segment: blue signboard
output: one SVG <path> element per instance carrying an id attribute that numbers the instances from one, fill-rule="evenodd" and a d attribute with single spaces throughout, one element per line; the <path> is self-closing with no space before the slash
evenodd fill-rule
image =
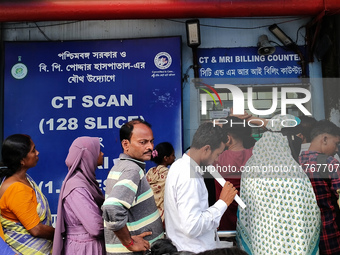
<path id="1" fill-rule="evenodd" d="M 167 37 L 165 38 L 155 38 L 119 40 L 51 42 L 5 42 L 4 123 L 4 137 L 17 133 L 30 134 L 40 154 L 37 166 L 28 172 L 41 188 L 50 203 L 52 214 L 56 214 L 58 198 L 62 182 L 67 173 L 65 162 L 69 147 L 74 139 L 80 136 L 89 136 L 100 137 L 102 149 L 104 153 L 104 164 L 96 173 L 98 181 L 104 190 L 108 172 L 113 165 L 113 159 L 117 158 L 122 151 L 119 138 L 119 128 L 129 120 L 141 118 L 151 123 L 155 139 L 155 145 L 164 141 L 172 142 L 177 156 L 182 150 L 181 99 L 181 37 Z M 152 163 L 148 162 L 147 167 L 151 167 Z"/>
<path id="2" fill-rule="evenodd" d="M 198 48 L 199 76 L 201 78 L 211 78 L 215 79 L 220 78 L 228 79 L 229 83 L 234 84 L 259 84 L 298 83 L 302 83 L 302 67 L 300 62 L 301 60 L 298 54 L 292 51 L 288 51 L 280 47 L 276 47 L 274 54 L 268 55 L 258 55 L 258 47 L 243 47 L 241 48 Z M 304 52 L 304 47 L 300 47 L 301 51 Z"/>

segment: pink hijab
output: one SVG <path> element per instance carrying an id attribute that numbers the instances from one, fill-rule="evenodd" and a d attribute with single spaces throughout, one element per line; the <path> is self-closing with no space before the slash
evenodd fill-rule
<path id="1" fill-rule="evenodd" d="M 92 195 L 99 208 L 100 208 L 104 201 L 104 197 L 95 176 L 95 172 L 100 151 L 100 143 L 99 138 L 93 137 L 80 137 L 75 139 L 70 147 L 68 155 L 65 161 L 69 171 L 62 185 L 59 197 L 57 215 L 57 219 L 53 244 L 53 255 L 62 254 L 63 246 L 63 235 L 66 231 L 65 226 L 64 219 L 63 200 L 71 193 L 73 189 L 80 187 L 87 189 Z"/>

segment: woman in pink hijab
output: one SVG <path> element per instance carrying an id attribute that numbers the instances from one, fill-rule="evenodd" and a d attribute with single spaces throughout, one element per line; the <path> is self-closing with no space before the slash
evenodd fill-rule
<path id="1" fill-rule="evenodd" d="M 99 138 L 89 137 L 78 137 L 72 144 L 65 162 L 69 171 L 63 183 L 60 194 L 59 199 L 57 215 L 57 220 L 53 245 L 53 255 L 68 254 L 87 254 L 98 255 L 105 254 L 104 229 L 103 224 L 101 206 L 104 200 L 104 196 L 96 180 L 95 173 L 96 168 L 103 163 L 103 154 L 100 149 L 100 143 Z"/>

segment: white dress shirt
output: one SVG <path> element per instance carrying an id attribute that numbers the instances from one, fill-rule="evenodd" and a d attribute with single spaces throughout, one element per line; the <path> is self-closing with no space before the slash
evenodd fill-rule
<path id="1" fill-rule="evenodd" d="M 208 202 L 208 194 L 203 177 L 198 171 L 199 167 L 195 161 L 190 158 L 186 153 L 183 157 L 174 162 L 170 168 L 166 181 L 164 205 L 165 211 L 165 224 L 167 237 L 170 238 L 179 251 L 189 251 L 197 253 L 203 251 L 217 248 L 219 244 L 219 240 L 217 234 L 217 229 L 221 218 L 227 207 L 226 203 L 219 199 L 213 206 L 209 207 Z"/>

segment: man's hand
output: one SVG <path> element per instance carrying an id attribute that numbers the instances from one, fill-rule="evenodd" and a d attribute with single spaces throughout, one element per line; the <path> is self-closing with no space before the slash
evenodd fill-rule
<path id="1" fill-rule="evenodd" d="M 244 110 L 244 114 L 238 114 L 240 115 L 233 114 L 233 107 L 232 109 L 231 107 L 229 116 L 233 116 L 243 120 L 246 120 L 252 117 L 252 115 L 248 113 L 245 111 Z"/>
<path id="2" fill-rule="evenodd" d="M 152 234 L 152 232 L 144 232 L 139 235 L 133 236 L 131 236 L 131 237 L 133 241 L 133 245 L 132 245 L 126 248 L 129 249 L 131 251 L 137 252 L 138 251 L 145 251 L 149 249 L 150 249 L 150 243 L 146 240 L 144 240 L 144 237 Z"/>
<path id="3" fill-rule="evenodd" d="M 121 229 L 119 230 L 114 232 L 121 242 L 128 250 L 133 251 L 145 251 L 149 249 L 150 249 L 150 245 L 148 241 L 143 239 L 146 236 L 148 236 L 152 234 L 150 231 L 141 233 L 141 234 L 134 236 L 130 236 L 130 233 L 126 225 Z"/>
<path id="4" fill-rule="evenodd" d="M 231 183 L 227 181 L 224 186 L 220 194 L 220 195 L 219 199 L 223 200 L 228 206 L 233 202 L 235 196 L 238 192 L 238 191 Z"/>

